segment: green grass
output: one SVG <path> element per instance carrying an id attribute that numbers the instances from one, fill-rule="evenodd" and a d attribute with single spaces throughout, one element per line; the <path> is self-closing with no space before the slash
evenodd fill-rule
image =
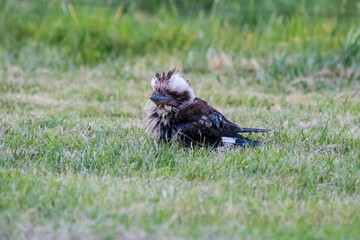
<path id="1" fill-rule="evenodd" d="M 276 9 L 288 13 L 271 15 L 268 20 L 256 10 L 244 19 L 227 19 L 209 6 L 207 1 L 201 1 L 204 12 L 185 14 L 176 1 L 157 10 L 157 0 L 150 6 L 140 0 L 137 6 L 124 5 L 122 15 L 115 21 L 116 10 L 96 5 L 74 5 L 79 25 L 72 25 L 73 16 L 60 12 L 56 0 L 40 12 L 36 4 L 25 5 L 40 15 L 16 15 L 13 8 L 17 1 L 8 0 L 0 18 L 14 20 L 0 23 L 0 41 L 0 239 L 312 239 L 357 239 L 360 233 L 360 129 L 360 82 L 360 41 L 357 21 L 341 18 L 341 11 L 323 1 L 318 2 L 334 16 L 317 17 L 307 13 L 308 1 Z M 253 149 L 236 148 L 224 151 L 205 149 L 183 149 L 176 143 L 155 145 L 144 129 L 148 98 L 151 94 L 150 79 L 158 71 L 166 71 L 175 67 L 179 68 L 189 80 L 197 96 L 205 99 L 241 126 L 271 128 L 277 132 L 250 137 L 267 141 L 266 145 Z M 274 10 L 278 3 L 274 1 L 270 8 Z M 95 33 L 96 26 L 104 26 Z"/>

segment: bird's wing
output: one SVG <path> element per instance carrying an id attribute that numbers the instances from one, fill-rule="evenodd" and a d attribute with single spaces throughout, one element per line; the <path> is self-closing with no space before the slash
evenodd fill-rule
<path id="1" fill-rule="evenodd" d="M 192 103 L 180 110 L 176 113 L 175 117 L 178 123 L 178 132 L 182 135 L 190 139 L 191 141 L 199 143 L 204 143 L 207 145 L 217 145 L 221 143 L 223 137 L 244 138 L 238 133 L 242 131 L 242 128 L 233 123 L 222 115 L 221 113 L 211 106 L 205 101 L 201 99 L 196 98 Z"/>
<path id="2" fill-rule="evenodd" d="M 262 142 L 253 141 L 242 136 L 238 133 L 245 132 L 268 132 L 272 130 L 248 128 L 243 128 L 235 124 L 225 117 L 218 111 L 210 105 L 204 100 L 196 98 L 193 102 L 177 112 L 175 116 L 178 123 L 178 132 L 192 142 L 213 146 L 224 145 L 257 145 Z"/>

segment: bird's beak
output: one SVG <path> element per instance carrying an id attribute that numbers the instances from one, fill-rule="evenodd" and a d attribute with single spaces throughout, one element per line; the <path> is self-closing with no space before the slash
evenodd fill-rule
<path id="1" fill-rule="evenodd" d="M 158 93 L 159 94 L 153 94 L 150 98 L 150 100 L 154 102 L 154 103 L 158 105 L 162 104 L 166 104 L 173 100 L 171 97 L 168 97 Z"/>

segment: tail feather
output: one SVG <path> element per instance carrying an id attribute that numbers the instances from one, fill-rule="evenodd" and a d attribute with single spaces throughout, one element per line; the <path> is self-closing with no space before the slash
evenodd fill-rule
<path id="1" fill-rule="evenodd" d="M 239 132 L 269 132 L 273 130 L 265 129 L 250 128 L 241 128 L 241 131 Z"/>
<path id="2" fill-rule="evenodd" d="M 228 147 L 236 145 L 239 146 L 244 146 L 244 147 L 248 146 L 252 146 L 254 147 L 259 145 L 263 143 L 264 142 L 258 141 L 245 139 L 239 138 L 226 137 L 222 137 L 222 142 L 224 147 Z"/>

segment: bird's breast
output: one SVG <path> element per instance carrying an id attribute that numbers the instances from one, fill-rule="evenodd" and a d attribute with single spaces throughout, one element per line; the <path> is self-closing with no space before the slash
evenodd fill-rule
<path id="1" fill-rule="evenodd" d="M 167 118 L 165 117 L 170 114 L 172 110 L 172 106 L 166 105 L 162 105 L 164 106 L 158 107 L 156 109 L 156 113 L 163 118 Z"/>
<path id="2" fill-rule="evenodd" d="M 147 127 L 146 131 L 152 136 L 155 141 L 165 140 L 166 141 L 170 141 L 176 135 L 177 131 L 176 125 L 175 114 L 171 112 L 166 112 L 165 114 L 162 110 L 156 109 L 153 113 L 149 115 L 148 120 Z"/>

